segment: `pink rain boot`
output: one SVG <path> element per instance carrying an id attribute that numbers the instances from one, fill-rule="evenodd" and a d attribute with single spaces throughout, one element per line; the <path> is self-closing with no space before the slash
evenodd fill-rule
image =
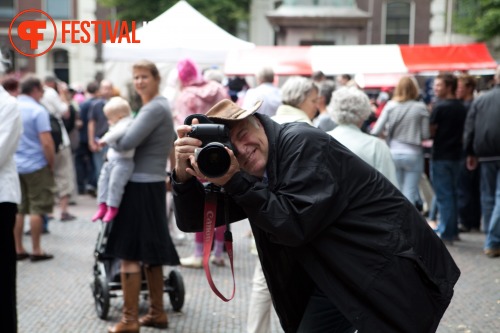
<path id="1" fill-rule="evenodd" d="M 105 216 L 104 215 L 103 222 L 109 222 L 115 218 L 118 213 L 118 209 L 117 207 L 113 207 L 109 206 Z"/>
<path id="2" fill-rule="evenodd" d="M 108 208 L 106 204 L 106 203 L 102 202 L 104 203 L 99 203 L 98 208 L 98 210 L 92 218 L 92 222 L 94 222 L 98 220 L 103 218 L 104 217 L 106 213 Z"/>

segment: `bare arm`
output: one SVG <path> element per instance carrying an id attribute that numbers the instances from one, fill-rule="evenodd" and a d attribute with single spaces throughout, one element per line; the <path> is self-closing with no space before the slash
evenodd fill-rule
<path id="1" fill-rule="evenodd" d="M 41 132 L 43 133 L 39 133 L 39 137 L 45 157 L 48 163 L 50 170 L 53 170 L 54 166 L 55 154 L 55 148 L 53 140 L 50 132 Z"/>
<path id="2" fill-rule="evenodd" d="M 88 122 L 88 141 L 89 149 L 93 152 L 99 151 L 98 150 L 98 146 L 95 141 L 95 120 L 90 119 Z"/>

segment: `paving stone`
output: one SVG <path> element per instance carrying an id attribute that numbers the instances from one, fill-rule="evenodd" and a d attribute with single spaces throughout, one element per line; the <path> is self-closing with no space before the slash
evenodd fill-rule
<path id="1" fill-rule="evenodd" d="M 50 233 L 42 237 L 42 247 L 48 252 L 54 254 L 55 258 L 48 261 L 32 263 L 28 260 L 18 262 L 18 277 L 17 282 L 19 333 L 104 332 L 120 318 L 123 301 L 121 297 L 112 298 L 108 317 L 105 321 L 98 318 L 90 285 L 93 279 L 94 251 L 100 224 L 89 221 L 96 208 L 95 199 L 85 196 L 79 196 L 77 205 L 70 207 L 71 213 L 78 216 L 77 220 L 69 222 L 51 221 L 49 225 Z M 168 295 L 164 294 L 165 306 L 169 316 L 170 326 L 168 330 L 141 328 L 142 333 L 166 331 L 180 333 L 230 333 L 245 332 L 252 276 L 257 256 L 250 254 L 250 239 L 247 235 L 250 229 L 247 222 L 233 224 L 236 290 L 235 299 L 227 303 L 219 299 L 210 289 L 203 270 L 178 267 L 164 267 L 165 275 L 173 269 L 178 269 L 182 276 L 185 287 L 185 302 L 181 312 L 173 312 Z M 441 333 L 468 332 L 473 333 L 500 333 L 500 258 L 490 259 L 482 254 L 483 234 L 477 233 L 460 234 L 462 239 L 449 249 L 462 271 L 462 275 L 455 289 L 455 295 L 437 331 Z M 213 267 L 211 271 L 216 285 L 224 295 L 229 296 L 232 290 L 232 277 L 226 257 L 226 267 Z M 177 248 L 180 257 L 192 255 L 193 247 L 193 236 L 189 235 Z M 273 333 L 282 332 L 277 317 L 272 316 Z M 147 313 L 147 300 L 141 297 L 140 314 Z M 26 250 L 31 250 L 30 236 L 24 236 Z"/>

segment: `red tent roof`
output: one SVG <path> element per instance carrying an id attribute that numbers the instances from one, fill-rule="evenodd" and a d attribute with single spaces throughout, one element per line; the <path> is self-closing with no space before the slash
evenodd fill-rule
<path id="1" fill-rule="evenodd" d="M 272 67 L 277 75 L 285 76 L 290 75 L 311 75 L 314 70 L 321 70 L 327 75 L 350 74 L 361 75 L 366 87 L 377 87 L 394 86 L 400 77 L 408 73 L 416 74 L 426 72 L 448 71 L 493 70 L 497 67 L 497 63 L 491 56 L 485 44 L 481 43 L 461 44 L 440 46 L 423 44 L 419 45 L 344 45 L 322 46 L 260 46 L 247 50 L 231 50 L 226 59 L 224 71 L 228 75 L 253 75 L 264 66 Z"/>
<path id="2" fill-rule="evenodd" d="M 432 45 L 399 45 L 404 62 L 407 67 L 409 72 L 438 71 L 470 70 L 487 69 L 495 69 L 497 65 L 496 61 L 492 58 L 485 44 L 481 43 L 473 44 L 449 45 L 438 46 Z"/>

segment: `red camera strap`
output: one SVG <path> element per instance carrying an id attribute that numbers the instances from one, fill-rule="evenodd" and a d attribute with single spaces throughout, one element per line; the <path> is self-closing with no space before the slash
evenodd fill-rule
<path id="1" fill-rule="evenodd" d="M 215 294 L 224 301 L 227 302 L 234 298 L 235 290 L 235 283 L 233 261 L 233 249 L 231 236 L 229 230 L 226 231 L 225 240 L 225 244 L 230 263 L 233 281 L 233 289 L 231 297 L 228 300 L 217 288 L 212 279 L 209 266 L 209 262 L 215 230 L 217 203 L 217 194 L 210 192 L 205 195 L 203 237 L 204 241 L 203 248 L 203 265 L 209 285 Z"/>

